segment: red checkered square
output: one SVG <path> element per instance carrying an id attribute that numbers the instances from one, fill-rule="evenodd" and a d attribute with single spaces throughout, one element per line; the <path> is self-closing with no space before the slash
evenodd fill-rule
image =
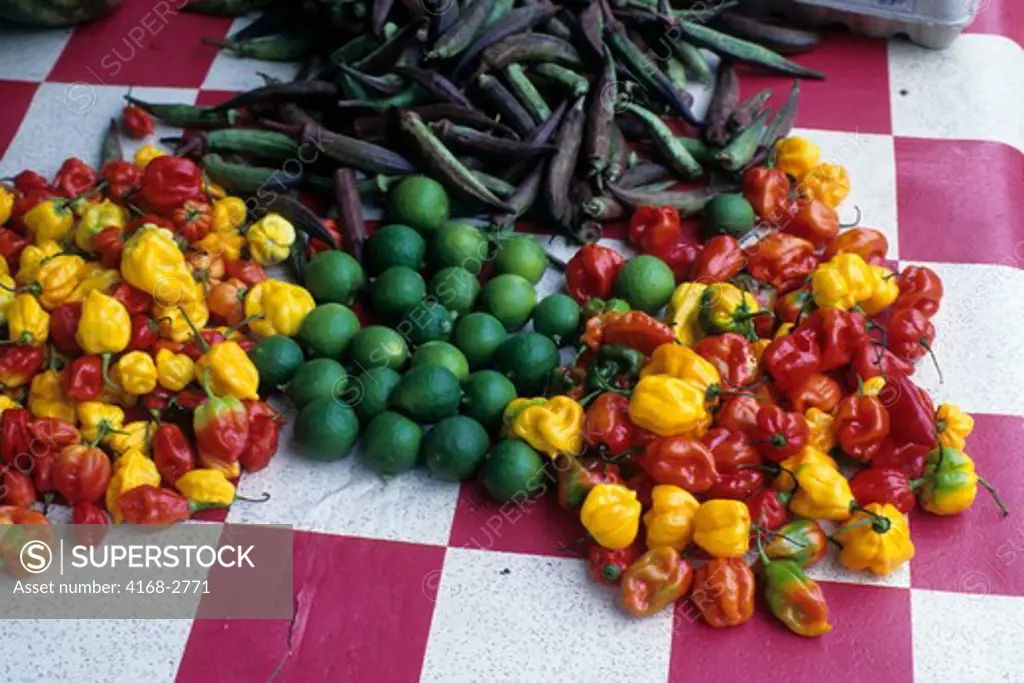
<path id="1" fill-rule="evenodd" d="M 15 81 L 0 80 L 0 89 L 4 94 L 4 106 L 0 108 L 0 159 L 2 159 L 19 128 L 28 110 L 32 100 L 39 86 L 38 83 Z"/>
<path id="2" fill-rule="evenodd" d="M 1019 151 L 995 142 L 895 138 L 899 230 L 899 253 L 902 260 L 961 263 L 1003 263 L 1016 266 L 1024 255 L 1019 242 L 1024 231 L 1024 219 L 1015 206 L 1024 188 L 1024 158 Z M 971 188 L 965 187 L 965 179 L 969 179 Z"/>
<path id="3" fill-rule="evenodd" d="M 218 680 L 273 680 L 283 683 L 317 680 L 346 681 L 398 681 L 417 680 L 421 668 L 445 552 L 443 548 L 303 532 L 295 534 L 294 557 L 295 614 L 290 622 L 282 620 L 227 621 L 221 620 L 195 621 L 176 679 L 182 683 Z"/>
<path id="4" fill-rule="evenodd" d="M 204 89 L 199 91 L 196 102 L 196 106 L 207 106 L 209 107 L 216 106 L 240 94 L 234 91 L 214 90 L 208 90 Z"/>
<path id="5" fill-rule="evenodd" d="M 164 0 L 137 0 L 126 4 L 104 20 L 84 24 L 76 29 L 48 79 L 57 82 L 80 82 L 109 85 L 116 84 L 197 88 L 201 86 L 217 53 L 217 47 L 202 45 L 198 40 L 203 37 L 223 38 L 231 24 L 231 19 L 175 11 L 182 4 Z"/>
<path id="6" fill-rule="evenodd" d="M 973 22 L 966 28 L 965 32 L 995 34 L 1006 37 L 1020 44 L 1024 43 L 1024 4 L 1010 0 L 1000 2 L 996 0 L 978 0 L 972 4 L 977 5 L 978 12 Z"/>

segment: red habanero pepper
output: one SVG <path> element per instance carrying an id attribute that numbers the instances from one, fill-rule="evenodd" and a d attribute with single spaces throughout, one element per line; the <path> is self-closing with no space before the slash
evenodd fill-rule
<path id="1" fill-rule="evenodd" d="M 151 161 L 143 173 L 141 188 L 138 195 L 139 202 L 145 208 L 163 216 L 170 216 L 174 209 L 181 207 L 187 200 L 204 200 L 202 171 L 196 163 L 189 159 L 170 156 L 162 156 Z"/>
<path id="2" fill-rule="evenodd" d="M 32 480 L 28 475 L 17 469 L 8 467 L 3 470 L 2 484 L 0 482 L 0 504 L 7 505 L 28 507 L 37 501 L 37 493 Z"/>
<path id="3" fill-rule="evenodd" d="M 209 504 L 201 504 L 193 503 L 180 494 L 170 489 L 145 484 L 123 492 L 118 499 L 118 506 L 126 522 L 137 524 L 169 524 L 187 520 L 195 511 L 220 506 Z"/>
<path id="4" fill-rule="evenodd" d="M 898 356 L 910 362 L 914 362 L 924 356 L 930 350 L 935 337 L 935 327 L 926 315 L 921 310 L 910 307 L 901 307 L 894 310 L 887 326 L 887 344 L 889 349 Z"/>
<path id="5" fill-rule="evenodd" d="M 197 361 L 208 350 L 199 339 L 201 338 L 209 348 L 226 340 L 225 335 L 219 331 L 213 328 L 204 328 L 200 333 L 199 337 L 193 336 L 189 341 L 185 343 L 181 352 L 189 356 L 193 361 Z"/>
<path id="6" fill-rule="evenodd" d="M 344 244 L 344 238 L 338 229 L 336 221 L 329 219 L 322 219 L 322 223 L 328 234 L 332 236 L 336 244 Z M 313 238 L 309 240 L 308 251 L 310 255 L 334 249 L 327 242 L 319 238 Z"/>
<path id="7" fill-rule="evenodd" d="M 867 330 L 864 316 L 860 313 L 835 309 L 819 309 L 810 314 L 799 326 L 799 330 L 810 329 L 815 331 L 818 345 L 821 351 L 821 359 L 819 371 L 826 372 L 849 364 L 857 350 L 870 344 L 870 337 Z"/>
<path id="8" fill-rule="evenodd" d="M 750 442 L 745 433 L 717 426 L 706 433 L 702 439 L 703 443 L 713 454 L 718 477 L 704 494 L 710 498 L 724 498 L 742 501 L 763 485 L 764 477 L 762 471 L 749 466 L 760 465 L 762 460 L 760 455 Z"/>
<path id="9" fill-rule="evenodd" d="M 163 423 L 157 429 L 153 437 L 153 461 L 163 480 L 168 486 L 174 486 L 178 478 L 184 474 L 194 469 L 196 458 L 192 444 L 179 426 L 173 423 Z"/>
<path id="10" fill-rule="evenodd" d="M 803 414 L 809 408 L 813 407 L 826 412 L 831 412 L 843 398 L 843 390 L 839 383 L 830 377 L 820 373 L 816 373 L 809 376 L 801 386 L 786 393 L 793 411 Z"/>
<path id="11" fill-rule="evenodd" d="M 749 271 L 754 278 L 768 284 L 781 294 L 785 294 L 802 286 L 818 264 L 814 246 L 810 241 L 787 233 L 775 232 L 746 249 L 745 253 Z"/>
<path id="12" fill-rule="evenodd" d="M 195 411 L 198 407 L 204 405 L 207 401 L 207 396 L 202 390 L 190 389 L 187 388 L 176 393 L 173 400 L 175 405 L 187 412 Z"/>
<path id="13" fill-rule="evenodd" d="M 261 265 L 255 261 L 239 259 L 239 260 L 224 260 L 225 278 L 235 278 L 241 281 L 250 287 L 266 280 L 267 276 Z"/>
<path id="14" fill-rule="evenodd" d="M 652 247 L 662 243 L 668 243 L 674 241 L 681 233 L 681 223 L 679 213 L 673 206 L 638 206 L 634 212 L 630 220 L 628 231 L 628 238 L 630 243 L 648 254 L 644 241 L 652 237 L 651 232 L 656 233 L 650 243 Z"/>
<path id="15" fill-rule="evenodd" d="M 875 397 L 855 394 L 841 400 L 834 417 L 834 428 L 839 444 L 845 453 L 862 462 L 869 462 L 890 430 L 890 419 L 888 411 L 881 401 Z"/>
<path id="16" fill-rule="evenodd" d="M 733 468 L 721 471 L 713 486 L 704 495 L 709 499 L 717 499 L 744 500 L 764 486 L 764 475 L 761 471 L 754 469 L 747 469 Z"/>
<path id="17" fill-rule="evenodd" d="M 797 324 L 813 310 L 814 306 L 812 292 L 806 286 L 787 293 L 777 299 L 774 313 L 780 322 Z"/>
<path id="18" fill-rule="evenodd" d="M 908 376 L 914 374 L 915 370 L 913 364 L 901 358 L 879 345 L 872 343 L 858 348 L 854 353 L 851 363 L 852 373 L 862 381 L 872 378 L 882 376 L 887 377 L 894 374 L 900 374 Z M 856 386 L 855 380 L 852 386 Z"/>
<path id="19" fill-rule="evenodd" d="M 727 282 L 740 273 L 747 264 L 746 256 L 736 239 L 727 235 L 719 235 L 708 240 L 691 268 L 690 279 L 705 284 Z"/>
<path id="20" fill-rule="evenodd" d="M 623 484 L 618 466 L 599 463 L 586 463 L 577 458 L 560 455 L 556 463 L 557 479 L 557 491 L 558 503 L 563 509 L 571 511 L 579 509 L 590 491 L 598 484 Z"/>
<path id="21" fill-rule="evenodd" d="M 106 181 L 105 194 L 114 201 L 121 202 L 137 191 L 141 184 L 141 173 L 132 162 L 123 160 L 107 161 L 101 169 L 101 176 Z"/>
<path id="22" fill-rule="evenodd" d="M 0 529 L 6 530 L 0 537 L 0 564 L 5 572 L 16 577 L 28 577 L 33 576 L 22 562 L 22 553 L 30 540 L 38 540 L 44 542 L 50 548 L 54 547 L 53 531 L 49 521 L 42 513 L 29 508 L 18 506 L 0 506 Z M 13 527 L 8 525 L 17 525 L 17 532 L 13 532 Z"/>
<path id="23" fill-rule="evenodd" d="M 60 449 L 66 446 L 77 444 L 81 439 L 80 431 L 72 424 L 59 418 L 46 417 L 33 419 L 29 425 L 29 430 L 32 436 L 44 445 Z"/>
<path id="24" fill-rule="evenodd" d="M 151 307 L 153 300 L 149 294 L 130 285 L 128 283 L 122 282 L 115 286 L 110 292 L 110 296 L 122 304 L 130 315 L 137 315 L 147 313 Z"/>
<path id="25" fill-rule="evenodd" d="M 5 346 L 0 352 L 0 387 L 8 389 L 19 387 L 29 383 L 32 378 L 42 370 L 46 360 L 46 352 L 45 347 Z"/>
<path id="26" fill-rule="evenodd" d="M 656 249 L 645 250 L 645 253 L 655 256 L 665 262 L 672 271 L 677 282 L 689 280 L 691 270 L 701 252 L 701 247 L 681 239 Z"/>
<path id="27" fill-rule="evenodd" d="M 612 295 L 614 280 L 625 261 L 623 256 L 615 250 L 595 244 L 585 244 L 568 262 L 565 275 L 567 291 L 580 305 L 592 298 L 607 299 Z"/>
<path id="28" fill-rule="evenodd" d="M 154 226 L 164 228 L 170 231 L 174 232 L 174 225 L 170 220 L 152 213 L 148 213 L 131 220 L 125 227 L 126 236 L 130 237 L 137 231 L 146 226 Z"/>
<path id="29" fill-rule="evenodd" d="M 869 228 L 854 228 L 842 231 L 827 247 L 821 261 L 829 261 L 837 254 L 841 252 L 854 253 L 860 256 L 869 264 L 882 265 L 888 251 L 888 242 L 884 234 L 877 230 Z"/>
<path id="30" fill-rule="evenodd" d="M 929 317 L 933 316 L 939 308 L 943 294 L 943 286 L 940 278 L 932 269 L 922 266 L 908 266 L 899 274 L 897 282 L 901 293 L 893 304 L 894 308 L 910 308 L 918 310 Z"/>
<path id="31" fill-rule="evenodd" d="M 837 237 L 840 225 L 838 213 L 822 201 L 815 199 L 808 201 L 802 200 L 795 203 L 795 210 L 790 221 L 782 228 L 785 232 L 811 242 L 817 248 L 825 247 Z"/>
<path id="32" fill-rule="evenodd" d="M 802 414 L 787 411 L 776 405 L 764 405 L 758 413 L 758 424 L 752 437 L 761 455 L 775 463 L 779 463 L 802 450 L 809 440 L 809 430 L 806 420 Z"/>
<path id="33" fill-rule="evenodd" d="M 246 337 L 235 340 L 239 347 L 248 354 L 256 345 L 258 340 Z"/>
<path id="34" fill-rule="evenodd" d="M 674 548 L 667 546 L 662 546 L 648 551 L 631 564 L 622 577 L 620 587 L 619 603 L 623 610 L 634 616 L 648 618 L 687 594 L 693 583 L 693 570 Z"/>
<path id="35" fill-rule="evenodd" d="M 757 416 L 762 403 L 756 398 L 749 396 L 733 396 L 723 403 L 715 415 L 715 423 L 717 427 L 725 428 L 730 431 L 742 433 L 748 435 L 757 423 Z"/>
<path id="36" fill-rule="evenodd" d="M 176 231 L 190 244 L 197 242 L 205 237 L 211 230 L 213 226 L 213 210 L 210 204 L 204 201 L 187 200 L 182 206 L 177 208 L 172 212 L 171 219 L 175 226 Z"/>
<path id="37" fill-rule="evenodd" d="M 125 231 L 121 228 L 113 226 L 103 229 L 94 236 L 92 246 L 94 251 L 99 257 L 100 263 L 106 268 L 119 268 L 121 262 L 125 241 Z"/>
<path id="38" fill-rule="evenodd" d="M 248 472 L 260 471 L 268 465 L 270 460 L 277 451 L 279 440 L 281 417 L 270 405 L 263 401 L 245 401 L 249 419 L 249 436 L 245 448 L 240 457 L 240 462 L 243 469 Z"/>
<path id="39" fill-rule="evenodd" d="M 20 262 L 20 257 L 23 250 L 31 243 L 30 239 L 10 229 L 0 228 L 0 254 L 7 263 L 8 268 L 8 272 L 13 273 L 17 272 Z"/>
<path id="40" fill-rule="evenodd" d="M 65 160 L 58 171 L 52 184 L 54 191 L 60 196 L 69 198 L 81 195 L 94 189 L 97 181 L 96 171 L 80 159 L 72 157 Z"/>
<path id="41" fill-rule="evenodd" d="M 72 361 L 62 376 L 65 392 L 70 399 L 77 402 L 94 401 L 98 398 L 104 385 L 102 362 L 101 356 L 95 355 L 83 355 Z"/>
<path id="42" fill-rule="evenodd" d="M 244 403 L 233 397 L 218 397 L 206 387 L 207 401 L 193 410 L 193 422 L 199 459 L 204 466 L 219 469 L 229 476 L 236 474 L 236 468 L 249 437 L 249 418 Z"/>
<path id="43" fill-rule="evenodd" d="M 0 417 L 0 458 L 5 464 L 18 466 L 18 455 L 30 454 L 32 435 L 29 428 L 31 416 L 28 409 L 5 409 Z"/>
<path id="44" fill-rule="evenodd" d="M 154 411 L 159 414 L 166 410 L 170 405 L 176 393 L 158 385 L 152 392 L 142 397 L 142 404 L 145 409 L 149 411 Z"/>
<path id="45" fill-rule="evenodd" d="M 82 302 L 71 302 L 59 305 L 51 312 L 49 336 L 51 342 L 59 353 L 70 356 L 79 354 L 82 350 L 76 339 L 76 333 L 82 314 Z"/>
<path id="46" fill-rule="evenodd" d="M 126 105 L 122 112 L 122 122 L 124 131 L 129 138 L 136 139 L 141 139 L 153 133 L 155 129 L 155 124 L 152 116 L 140 107 L 136 105 Z"/>
<path id="47" fill-rule="evenodd" d="M 775 530 L 782 526 L 789 518 L 789 512 L 787 506 L 790 494 L 777 491 L 773 489 L 762 489 L 744 501 L 749 509 L 751 522 L 765 529 Z"/>
<path id="48" fill-rule="evenodd" d="M 792 206 L 789 200 L 790 184 L 786 173 L 780 170 L 757 166 L 750 169 L 744 173 L 742 183 L 742 194 L 752 206 L 755 212 L 763 222 L 776 227 L 782 227 L 789 221 L 792 211 Z"/>
<path id="49" fill-rule="evenodd" d="M 161 323 L 148 317 L 146 314 L 136 314 L 131 317 L 131 333 L 127 351 L 142 350 L 146 350 L 152 347 L 157 340 Z"/>
<path id="50" fill-rule="evenodd" d="M 723 388 L 733 390 L 750 384 L 757 378 L 758 364 L 751 343 L 743 336 L 732 332 L 707 337 L 694 345 L 693 350 L 717 369 L 721 378 Z"/>
<path id="51" fill-rule="evenodd" d="M 864 507 L 872 503 L 885 504 L 891 504 L 906 515 L 915 505 L 915 499 L 909 479 L 905 473 L 897 470 L 881 469 L 871 467 L 861 471 L 851 478 L 849 483 L 851 491 L 858 505 Z"/>
<path id="52" fill-rule="evenodd" d="M 96 502 L 104 495 L 111 476 L 111 465 L 109 457 L 100 449 L 83 445 L 72 445 L 63 448 L 53 464 L 52 477 L 54 487 L 69 503 L 88 502 Z"/>
<path id="53" fill-rule="evenodd" d="M 13 179 L 14 187 L 22 193 L 27 194 L 34 192 L 48 194 L 53 192 L 49 182 L 45 177 L 35 171 L 26 169 L 16 175 Z"/>
<path id="54" fill-rule="evenodd" d="M 647 445 L 639 461 L 642 468 L 656 484 L 674 485 L 693 493 L 702 493 L 710 487 L 718 476 L 712 451 L 699 440 L 688 436 L 679 435 L 656 439 Z"/>
<path id="55" fill-rule="evenodd" d="M 820 370 L 821 360 L 821 350 L 817 340 L 817 333 L 812 329 L 798 329 L 789 334 L 774 340 L 765 350 L 761 360 L 763 368 L 771 375 L 779 389 L 786 391 L 798 388 L 813 374 Z"/>
<path id="56" fill-rule="evenodd" d="M 72 520 L 74 525 L 72 531 L 73 536 L 77 544 L 89 546 L 97 545 L 103 541 L 109 529 L 110 519 L 106 512 L 96 504 L 88 502 L 78 502 L 73 507 L 73 515 Z"/>
<path id="57" fill-rule="evenodd" d="M 918 444 L 910 442 L 899 444 L 890 436 L 882 441 L 871 462 L 871 467 L 877 469 L 894 470 L 904 473 L 909 479 L 917 479 L 923 476 L 928 454 L 932 447 L 928 445 Z"/>
<path id="58" fill-rule="evenodd" d="M 618 585 L 624 572 L 636 559 L 638 555 L 636 546 L 632 545 L 620 550 L 609 550 L 593 542 L 588 553 L 588 568 L 591 578 L 596 582 L 606 586 L 614 586 Z"/>
<path id="59" fill-rule="evenodd" d="M 901 373 L 894 373 L 886 377 L 886 386 L 878 396 L 884 400 L 892 398 L 885 403 L 890 419 L 890 433 L 897 445 L 909 442 L 930 446 L 935 446 L 937 432 L 934 405 L 928 393 L 912 382 L 909 377 Z"/>
<path id="60" fill-rule="evenodd" d="M 631 311 L 624 313 L 614 312 L 606 313 L 588 320 L 581 340 L 595 351 L 603 345 L 610 344 L 624 345 L 642 352 L 646 356 L 650 356 L 658 346 L 668 343 L 673 343 L 675 339 L 674 333 L 666 324 L 641 311 Z"/>
<path id="61" fill-rule="evenodd" d="M 584 435 L 588 444 L 599 447 L 609 455 L 617 455 L 632 446 L 636 426 L 629 420 L 629 398 L 620 394 L 605 392 L 586 408 Z"/>

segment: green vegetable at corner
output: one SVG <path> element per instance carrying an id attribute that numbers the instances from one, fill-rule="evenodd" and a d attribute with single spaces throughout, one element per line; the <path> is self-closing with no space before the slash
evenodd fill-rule
<path id="1" fill-rule="evenodd" d="M 358 438 L 359 424 L 352 409 L 334 398 L 320 398 L 308 404 L 300 411 L 295 423 L 294 438 L 301 452 L 307 457 L 314 460 L 327 461 L 339 460 L 347 456 Z"/>
<path id="2" fill-rule="evenodd" d="M 389 405 L 395 410 L 420 423 L 430 423 L 456 414 L 462 394 L 458 379 L 449 369 L 436 365 L 423 365 L 409 370 L 401 379 L 391 395 Z"/>
<path id="3" fill-rule="evenodd" d="M 287 395 L 294 405 L 300 409 L 317 400 L 324 399 L 337 401 L 348 385 L 348 377 L 343 367 L 336 360 L 325 358 L 319 358 L 304 363 L 295 373 L 286 390 Z"/>
<path id="4" fill-rule="evenodd" d="M 391 221 L 410 226 L 424 235 L 429 235 L 439 230 L 448 221 L 450 210 L 450 202 L 447 192 L 441 184 L 431 178 L 422 175 L 406 177 L 393 189 L 389 198 L 388 216 Z"/>
<path id="5" fill-rule="evenodd" d="M 737 238 L 741 238 L 753 228 L 756 218 L 751 204 L 740 194 L 723 194 L 712 199 L 705 207 L 703 212 L 705 233 L 709 236 L 724 234 Z"/>
<path id="6" fill-rule="evenodd" d="M 273 335 L 260 340 L 250 351 L 249 356 L 258 371 L 262 385 L 268 387 L 277 387 L 287 384 L 303 364 L 305 360 L 302 350 L 298 343 L 291 338 L 283 335 Z"/>
<path id="7" fill-rule="evenodd" d="M 615 279 L 614 287 L 616 295 L 626 301 L 632 309 L 640 310 L 653 315 L 667 304 L 675 287 L 675 278 L 671 270 L 665 262 L 651 255 L 640 255 L 623 265 Z"/>
<path id="8" fill-rule="evenodd" d="M 382 475 L 396 475 L 414 468 L 418 462 L 423 435 L 422 428 L 411 420 L 395 412 L 385 411 L 378 414 L 368 425 L 363 438 L 362 460 L 369 468 Z"/>
<path id="9" fill-rule="evenodd" d="M 499 426 L 506 406 L 518 396 L 515 387 L 508 378 L 494 370 L 482 370 L 472 374 L 463 381 L 462 386 L 464 393 L 461 409 L 463 414 L 476 420 L 489 429 Z"/>
<path id="10" fill-rule="evenodd" d="M 487 432 L 477 421 L 465 416 L 453 416 L 440 421 L 423 439 L 422 452 L 425 463 L 435 477 L 445 481 L 463 481 L 472 477 L 482 464 L 490 444 Z"/>
<path id="11" fill-rule="evenodd" d="M 342 304 L 328 303 L 318 306 L 305 317 L 296 337 L 309 358 L 327 358 L 340 359 L 348 345 L 361 326 L 358 318 L 352 310 Z"/>
<path id="12" fill-rule="evenodd" d="M 491 449 L 484 463 L 482 479 L 484 486 L 491 496 L 499 502 L 519 501 L 541 492 L 544 488 L 544 471 L 545 463 L 542 457 L 524 441 L 516 439 L 498 441 Z"/>
<path id="13" fill-rule="evenodd" d="M 538 241 L 532 235 L 515 235 L 501 239 L 493 261 L 495 273 L 500 274 L 511 274 L 518 275 L 535 285 L 542 279 L 547 266 L 547 253 Z"/>
<path id="14" fill-rule="evenodd" d="M 365 276 L 361 264 L 348 254 L 340 251 L 326 251 L 317 254 L 310 260 L 305 269 L 305 286 L 318 304 L 329 303 L 351 304 L 365 283 Z"/>
<path id="15" fill-rule="evenodd" d="M 487 259 L 490 247 L 486 236 L 480 228 L 473 224 L 457 221 L 448 221 L 433 235 L 428 252 L 428 260 L 435 269 L 439 269 L 451 266 L 458 266 L 478 271 Z"/>

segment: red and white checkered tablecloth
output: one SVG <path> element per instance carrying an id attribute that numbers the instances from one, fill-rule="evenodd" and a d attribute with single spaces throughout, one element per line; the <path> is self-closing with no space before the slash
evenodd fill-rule
<path id="1" fill-rule="evenodd" d="M 1024 5 L 1012 0 L 991 0 L 965 34 L 944 52 L 839 34 L 799 61 L 829 73 L 827 82 L 803 82 L 798 131 L 820 144 L 825 158 L 847 165 L 854 185 L 842 218 L 850 220 L 854 204 L 863 210 L 862 224 L 885 231 L 898 264 L 924 263 L 941 275 L 947 293 L 935 321 L 945 384 L 925 362 L 915 375 L 938 400 L 951 400 L 975 415 L 977 425 L 967 449 L 1012 508 L 1006 521 L 984 497 L 960 518 L 910 517 L 917 554 L 909 566 L 882 581 L 838 571 L 834 557 L 812 572 L 825 588 L 834 632 L 811 641 L 792 636 L 763 612 L 742 627 L 719 633 L 692 619 L 684 607 L 642 622 L 628 618 L 613 607 L 612 594 L 587 580 L 582 561 L 555 548 L 581 531 L 546 495 L 523 508 L 497 507 L 474 482 L 455 487 L 414 471 L 385 483 L 352 457 L 336 463 L 309 463 L 284 448 L 267 470 L 243 479 L 242 492 L 271 492 L 270 503 L 231 509 L 229 521 L 295 525 L 295 618 L 289 621 L 10 621 L 0 623 L 0 676 L 7 681 L 417 681 L 725 681 L 743 677 L 783 681 L 1024 681 L 1024 555 L 1024 476 L 1024 213 L 1020 212 L 1024 188 Z M 28 167 L 50 175 L 68 155 L 93 160 L 109 117 L 117 115 L 128 87 L 144 100 L 211 104 L 260 83 L 257 70 L 287 76 L 294 67 L 239 60 L 198 44 L 198 36 L 222 37 L 237 26 L 229 20 L 173 12 L 177 1 L 129 0 L 115 15 L 76 29 L 36 31 L 0 26 L 0 178 Z M 743 75 L 744 91 L 775 87 L 777 100 L 789 92 L 789 79 Z M 552 274 L 543 283 L 548 292 L 560 286 Z"/>

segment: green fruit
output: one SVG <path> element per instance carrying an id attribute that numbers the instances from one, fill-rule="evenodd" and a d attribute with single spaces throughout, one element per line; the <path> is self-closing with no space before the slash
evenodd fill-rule
<path id="1" fill-rule="evenodd" d="M 465 355 L 471 368 L 479 368 L 489 364 L 492 360 L 498 348 L 508 337 L 508 333 L 502 323 L 492 315 L 480 312 L 476 312 L 459 319 L 454 328 L 451 338 L 452 343 Z"/>
<path id="2" fill-rule="evenodd" d="M 289 383 L 286 391 L 287 395 L 296 407 L 301 408 L 319 399 L 337 400 L 347 386 L 347 375 L 342 365 L 333 359 L 321 358 L 308 361 L 299 368 Z"/>
<path id="3" fill-rule="evenodd" d="M 344 396 L 353 408 L 362 424 L 366 424 L 376 416 L 386 409 L 391 395 L 401 379 L 400 375 L 390 368 L 380 367 L 361 372 L 351 380 Z"/>
<path id="4" fill-rule="evenodd" d="M 365 284 L 365 277 L 362 267 L 354 258 L 345 252 L 332 250 L 319 253 L 310 260 L 305 271 L 305 286 L 318 304 L 331 303 L 350 304 Z"/>
<path id="5" fill-rule="evenodd" d="M 455 266 L 462 267 L 471 272 L 478 272 L 489 254 L 489 244 L 485 234 L 479 227 L 468 223 L 453 221 L 445 224 L 434 236 L 431 243 L 428 258 L 433 267 L 437 269 Z"/>
<path id="6" fill-rule="evenodd" d="M 436 365 L 447 368 L 461 381 L 469 375 L 468 361 L 462 352 L 451 344 L 441 341 L 430 341 L 419 347 L 414 353 L 411 360 L 411 367 L 415 368 L 421 365 Z"/>
<path id="7" fill-rule="evenodd" d="M 753 228 L 756 218 L 752 205 L 740 194 L 724 194 L 715 197 L 706 205 L 703 212 L 704 222 L 704 229 L 709 236 L 723 234 L 730 235 L 738 239 L 743 236 Z"/>
<path id="8" fill-rule="evenodd" d="M 423 433 L 419 425 L 398 413 L 386 411 L 379 414 L 369 423 L 364 434 L 362 460 L 369 468 L 382 475 L 395 475 L 409 470 L 417 465 Z"/>
<path id="9" fill-rule="evenodd" d="M 664 261 L 651 255 L 640 255 L 626 262 L 617 273 L 614 285 L 616 295 L 626 300 L 632 309 L 639 310 L 652 314 L 657 313 L 669 300 L 675 287 L 675 279 L 672 271 Z"/>
<path id="10" fill-rule="evenodd" d="M 521 276 L 534 285 L 542 279 L 547 266 L 547 253 L 534 236 L 521 234 L 509 237 L 500 242 L 494 260 L 494 269 L 496 274 L 513 274 Z"/>
<path id="11" fill-rule="evenodd" d="M 516 439 L 498 441 L 488 454 L 483 466 L 482 480 L 485 488 L 493 498 L 502 503 L 517 500 L 522 500 L 543 490 L 544 469 L 545 463 L 541 456 L 524 441 Z"/>
<path id="12" fill-rule="evenodd" d="M 294 439 L 302 453 L 310 459 L 325 461 L 338 460 L 347 456 L 358 438 L 359 424 L 353 411 L 346 405 L 334 399 L 328 398 L 321 398 L 307 405 L 300 411 L 295 423 Z"/>
<path id="13" fill-rule="evenodd" d="M 450 205 L 449 198 L 443 186 L 433 179 L 421 175 L 407 177 L 396 186 L 389 196 L 388 216 L 392 222 L 407 225 L 424 234 L 432 233 L 440 229 L 449 218 Z"/>
<path id="14" fill-rule="evenodd" d="M 535 332 L 526 332 L 512 336 L 501 345 L 496 354 L 496 365 L 498 370 L 512 381 L 519 396 L 531 396 L 543 393 L 551 372 L 560 364 L 558 349 L 549 337 Z"/>
<path id="15" fill-rule="evenodd" d="M 298 343 L 289 337 L 282 335 L 274 335 L 261 340 L 249 351 L 249 356 L 258 372 L 262 386 L 275 387 L 288 383 L 305 360 L 302 350 Z"/>
<path id="16" fill-rule="evenodd" d="M 359 319 L 352 310 L 342 304 L 328 303 L 319 305 L 307 315 L 299 329 L 297 337 L 309 358 L 318 358 L 322 357 L 340 359 L 347 346 L 360 328 Z"/>
<path id="17" fill-rule="evenodd" d="M 581 319 L 581 310 L 575 299 L 563 294 L 552 294 L 540 301 L 533 313 L 534 330 L 552 339 L 556 345 L 561 345 L 567 340 L 575 338 L 579 330 Z"/>
<path id="18" fill-rule="evenodd" d="M 452 317 L 450 312 L 441 305 L 433 301 L 425 300 L 408 312 L 403 321 L 397 325 L 397 330 L 406 336 L 413 345 L 420 345 L 432 341 L 440 341 L 447 340 L 452 330 Z"/>
<path id="19" fill-rule="evenodd" d="M 503 375 L 493 370 L 482 370 L 474 373 L 464 380 L 462 387 L 464 392 L 461 413 L 476 420 L 488 428 L 493 428 L 499 425 L 506 406 L 517 397 L 516 389 L 510 380 Z"/>
<path id="20" fill-rule="evenodd" d="M 432 422 L 456 414 L 461 397 L 461 390 L 458 380 L 452 372 L 446 368 L 435 365 L 422 365 L 412 369 L 403 376 L 391 396 L 390 404 L 395 410 L 420 423 Z"/>
<path id="21" fill-rule="evenodd" d="M 536 304 L 536 293 L 531 283 L 520 275 L 506 274 L 492 278 L 482 289 L 479 299 L 479 308 L 497 318 L 509 332 L 517 330 L 528 321 Z"/>
<path id="22" fill-rule="evenodd" d="M 426 284 L 419 272 L 403 266 L 395 266 L 381 273 L 373 282 L 371 288 L 372 310 L 387 322 L 396 322 L 422 302 L 426 296 Z"/>
<path id="23" fill-rule="evenodd" d="M 484 460 L 489 446 L 489 437 L 487 431 L 476 421 L 466 416 L 452 416 L 441 421 L 424 436 L 422 447 L 423 458 L 427 466 L 436 477 L 445 481 L 463 481 L 472 477 Z"/>
<path id="24" fill-rule="evenodd" d="M 471 311 L 480 291 L 480 285 L 475 275 L 460 266 L 450 266 L 437 272 L 429 282 L 429 292 L 445 307 L 457 315 L 465 315 Z"/>
<path id="25" fill-rule="evenodd" d="M 419 232 L 405 225 L 394 224 L 381 227 L 365 244 L 363 260 L 369 274 L 373 277 L 394 266 L 402 266 L 417 270 L 423 268 L 423 260 L 426 249 L 426 242 Z"/>
<path id="26" fill-rule="evenodd" d="M 354 337 L 347 348 L 348 362 L 359 372 L 384 367 L 399 370 L 404 366 L 409 357 L 409 351 L 405 338 L 392 328 L 380 326 L 371 326 L 360 330 Z"/>

